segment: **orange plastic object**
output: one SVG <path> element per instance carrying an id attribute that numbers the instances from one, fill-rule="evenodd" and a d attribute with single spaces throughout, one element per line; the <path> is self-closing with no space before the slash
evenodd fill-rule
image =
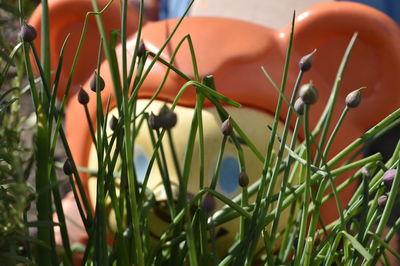
<path id="1" fill-rule="evenodd" d="M 72 65 L 82 32 L 86 14 L 94 11 L 90 0 L 52 0 L 48 2 L 49 14 L 49 26 L 51 65 L 51 69 L 55 71 L 59 62 L 58 60 L 62 46 L 68 35 L 69 35 L 64 54 L 62 73 L 60 78 L 58 96 L 61 99 L 64 95 Z M 100 37 L 95 15 L 88 15 L 86 31 L 81 50 L 72 81 L 69 95 L 71 96 L 78 91 L 79 87 L 85 83 L 90 77 L 95 69 L 97 64 L 98 50 L 100 43 Z M 112 29 L 121 29 L 120 8 L 118 1 L 113 1 L 111 5 L 101 14 L 107 36 L 110 36 Z M 37 47 L 41 47 L 41 22 L 42 10 L 41 5 L 34 11 L 29 21 L 38 31 L 38 35 L 34 43 Z M 138 14 L 134 8 L 130 7 L 127 9 L 129 19 L 127 22 L 127 30 L 128 34 L 133 34 L 136 32 L 139 18 Z M 99 8 L 99 10 L 103 9 L 109 1 L 105 0 L 97 0 Z"/>
<path id="2" fill-rule="evenodd" d="M 327 2 L 315 6 L 299 14 L 296 19 L 292 55 L 285 95 L 289 97 L 298 73 L 299 58 L 317 48 L 312 69 L 303 76 L 304 83 L 312 80 L 319 91 L 320 101 L 311 107 L 311 127 L 315 126 L 328 100 L 338 67 L 348 44 L 354 32 L 358 32 L 358 37 L 346 69 L 337 98 L 337 106 L 333 115 L 333 121 L 337 120 L 344 107 L 344 99 L 348 93 L 362 86 L 366 86 L 361 105 L 349 113 L 332 146 L 331 156 L 339 152 L 352 141 L 399 106 L 400 92 L 396 87 L 400 82 L 398 71 L 400 67 L 400 33 L 397 25 L 392 20 L 382 13 L 364 5 L 347 2 Z M 241 103 L 244 108 L 253 108 L 269 113 L 274 113 L 278 95 L 261 70 L 261 65 L 265 67 L 275 81 L 280 83 L 290 31 L 290 26 L 278 31 L 241 21 L 219 18 L 207 18 L 193 17 L 186 18 L 162 54 L 162 59 L 169 60 L 170 56 L 181 39 L 189 33 L 193 42 L 201 78 L 210 74 L 215 76 L 216 87 L 219 92 L 232 99 Z M 68 138 L 75 162 L 80 166 L 87 166 L 91 139 L 82 107 L 74 97 L 69 103 L 66 115 L 66 123 Z M 147 49 L 156 53 L 171 32 L 178 20 L 168 20 L 148 24 L 143 28 L 142 37 Z M 167 67 L 157 62 L 139 91 L 139 98 L 148 98 L 152 96 L 163 78 Z M 186 80 L 171 72 L 158 98 L 171 103 Z M 192 63 L 188 47 L 185 43 L 174 62 L 175 67 L 193 79 Z M 97 57 L 92 55 L 81 61 L 79 76 L 72 81 L 75 88 L 92 75 Z M 72 11 L 65 9 L 60 19 L 59 26 L 51 38 L 54 43 L 60 42 L 55 37 L 72 29 L 69 18 L 76 16 Z M 105 106 L 108 96 L 113 94 L 112 84 L 108 63 L 104 62 L 101 67 L 101 74 L 107 86 L 102 93 Z M 336 204 L 331 200 L 320 211 L 325 223 L 337 218 Z M 183 106 L 193 107 L 195 103 L 195 89 L 188 89 L 178 103 Z M 340 194 L 343 206 L 348 202 L 357 184 L 354 184 Z M 98 40 L 89 35 L 93 53 L 97 53 Z M 119 11 L 103 20 L 107 23 L 119 19 Z M 95 101 L 90 101 L 88 105 L 93 120 L 95 116 Z M 88 0 L 75 0 L 74 6 L 87 6 Z M 136 40 L 134 36 L 128 43 L 128 51 L 132 51 Z M 39 22 L 37 15 L 29 22 L 38 28 Z M 65 57 L 73 58 L 73 51 L 68 50 Z M 90 92 L 88 80 L 83 87 Z M 52 57 L 56 58 L 58 53 L 52 49 Z M 111 107 L 115 104 L 115 99 L 111 97 Z M 285 119 L 287 105 L 281 118 Z M 72 22 L 83 20 L 84 16 Z M 116 54 L 120 56 L 120 48 Z"/>

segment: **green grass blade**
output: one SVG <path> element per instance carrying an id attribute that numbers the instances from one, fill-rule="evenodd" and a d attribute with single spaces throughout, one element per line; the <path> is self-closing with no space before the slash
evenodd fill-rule
<path id="1" fill-rule="evenodd" d="M 366 261 L 368 261 L 372 259 L 372 255 L 367 251 L 357 239 L 345 231 L 341 231 L 341 232 L 350 242 L 355 249 L 364 257 Z"/>

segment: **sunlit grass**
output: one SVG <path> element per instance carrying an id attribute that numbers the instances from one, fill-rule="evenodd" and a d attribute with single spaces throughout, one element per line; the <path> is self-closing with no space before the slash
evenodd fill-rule
<path id="1" fill-rule="evenodd" d="M 8 81 L 6 77 L 12 63 L 26 75 L 36 116 L 34 153 L 36 197 L 32 198 L 25 179 L 30 168 L 18 154 L 1 144 L 0 149 L 0 167 L 7 169 L 0 177 L 0 208 L 16 210 L 7 216 L 0 215 L 1 237 L 7 237 L 10 233 L 5 231 L 7 223 L 14 222 L 18 237 L 0 241 L 0 248 L 8 262 L 35 263 L 39 265 L 72 264 L 77 253 L 70 244 L 59 188 L 60 184 L 55 169 L 63 166 L 75 196 L 80 216 L 89 241 L 81 249 L 82 264 L 142 265 L 179 264 L 202 265 L 247 265 L 256 263 L 306 265 L 330 265 L 334 263 L 350 265 L 375 265 L 378 260 L 387 260 L 386 254 L 396 252 L 387 244 L 400 228 L 400 218 L 387 235 L 383 233 L 397 198 L 400 178 L 397 171 L 384 208 L 378 205 L 377 199 L 385 192 L 381 177 L 387 169 L 399 169 L 399 144 L 390 160 L 384 163 L 379 153 L 363 158 L 355 156 L 353 160 L 343 163 L 343 159 L 358 152 L 366 141 L 380 135 L 398 122 L 400 110 L 395 111 L 354 141 L 341 152 L 327 158 L 334 139 L 350 109 L 346 107 L 339 121 L 333 121 L 332 116 L 344 71 L 357 35 L 350 40 L 332 88 L 331 96 L 316 128 L 310 128 L 309 117 L 313 105 L 305 104 L 302 111 L 297 109 L 296 102 L 306 69 L 300 68 L 294 88 L 287 87 L 295 20 L 293 16 L 291 37 L 288 44 L 281 82 L 277 85 L 263 67 L 266 78 L 280 92 L 264 155 L 230 115 L 227 106 L 240 108 L 240 104 L 219 93 L 212 76 L 200 77 L 194 46 L 189 34 L 182 39 L 168 62 L 159 57 L 184 19 L 180 19 L 157 54 L 139 51 L 143 18 L 142 7 L 132 61 L 127 61 L 127 0 L 121 1 L 122 24 L 119 39 L 122 43 L 121 63 L 116 60 L 115 46 L 104 29 L 101 15 L 109 6 L 100 11 L 96 0 L 92 0 L 94 11 L 87 14 L 63 99 L 58 104 L 56 97 L 63 61 L 63 52 L 68 43 L 68 37 L 64 42 L 54 80 L 50 80 L 49 49 L 49 34 L 42 34 L 41 59 L 31 41 L 20 41 L 8 53 L 8 60 L 1 59 L 0 90 Z M 101 37 L 98 50 L 97 67 L 94 83 L 96 88 L 101 87 L 102 54 L 109 63 L 118 114 L 111 132 L 108 127 L 111 119 L 110 100 L 104 109 L 101 90 L 96 89 L 96 121 L 92 121 L 86 109 L 86 117 L 91 129 L 91 138 L 96 151 L 97 169 L 77 169 L 62 124 L 72 79 L 86 33 L 88 16 L 95 16 Z M 196 88 L 196 100 L 183 160 L 178 161 L 171 128 L 155 125 L 154 121 L 162 115 L 149 112 L 171 70 L 186 81 L 167 110 L 174 112 L 183 93 L 189 89 Z M 204 100 L 210 101 L 218 112 L 219 122 L 230 129 L 221 133 L 221 145 L 216 147 L 218 156 L 210 184 L 206 183 L 204 127 Z M 217 185 L 222 161 L 228 140 L 233 142 L 238 160 L 241 176 L 241 194 L 231 199 L 217 191 Z M 157 242 L 151 239 L 151 210 L 157 207 L 155 195 L 147 186 L 153 167 L 160 169 L 167 199 L 163 210 L 170 220 Z M 22 76 L 17 87 L 0 93 L 0 136 L 7 139 L 7 145 L 18 145 L 18 139 L 10 140 L 10 135 L 20 133 L 11 129 L 12 125 L 18 124 L 16 113 L 11 110 L 22 90 Z M 138 93 L 156 62 L 168 67 L 162 83 L 145 108 L 137 111 Z M 144 130 L 149 134 L 154 149 L 142 182 L 137 179 L 137 167 L 133 162 L 137 135 Z M 240 220 L 235 241 L 224 254 L 216 254 L 216 242 L 218 227 L 235 219 Z M 256 183 L 246 185 L 246 166 L 241 141 L 264 165 Z M 189 45 L 194 77 L 190 77 L 172 65 L 183 44 Z M 94 213 L 83 187 L 80 173 L 88 172 L 97 177 L 96 198 Z M 321 226 L 320 211 L 326 201 L 334 196 L 339 218 L 330 224 Z M 166 153 L 167 148 L 173 151 L 174 169 L 178 174 L 180 183 L 177 198 L 174 197 L 166 158 L 171 155 Z M 357 180 L 362 180 L 347 207 L 342 205 L 338 193 Z M 53 158 L 59 137 L 68 157 L 64 164 L 55 163 Z M 199 188 L 193 196 L 187 189 L 192 171 L 199 171 Z M 37 222 L 27 222 L 27 203 L 31 200 L 37 204 Z M 285 103 L 289 105 L 285 121 L 297 120 L 293 131 L 289 122 L 285 123 L 282 131 L 277 130 Z M 57 225 L 60 229 L 63 246 L 61 250 L 55 247 L 54 229 Z M 108 230 L 108 209 L 114 212 L 116 223 L 115 231 Z M 286 228 L 282 231 L 278 228 L 285 210 L 290 212 Z M 350 173 L 351 177 L 336 187 L 334 181 L 341 175 Z M 47 12 L 44 8 L 42 32 L 47 32 L 49 28 Z M 23 14 L 25 1 L 19 0 L 21 27 L 25 25 Z M 193 155 L 199 153 L 199 169 L 193 169 Z M 225 206 L 218 211 L 213 208 L 216 200 Z M 37 227 L 37 235 L 29 234 L 28 227 Z M 304 130 L 304 142 L 299 141 L 299 130 Z M 290 100 L 283 95 L 287 90 L 293 91 Z M 330 136 L 328 128 L 333 122 L 336 126 Z M 278 193 L 274 190 L 278 182 L 283 182 Z M 39 71 L 40 81 L 34 74 L 34 65 Z M 59 223 L 53 223 L 53 211 L 57 215 Z M 3 248 L 7 243 L 14 248 L 7 251 Z M 21 245 L 24 253 L 16 252 Z M 24 196 L 17 200 L 16 192 Z M 23 163 L 27 170 L 22 172 Z"/>

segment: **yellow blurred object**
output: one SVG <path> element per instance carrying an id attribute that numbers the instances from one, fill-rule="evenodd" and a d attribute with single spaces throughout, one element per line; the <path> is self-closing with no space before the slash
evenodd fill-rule
<path id="1" fill-rule="evenodd" d="M 268 126 L 273 124 L 273 116 L 248 107 L 237 108 L 231 107 L 225 107 L 227 111 L 256 146 L 263 155 L 265 153 L 271 133 Z M 202 110 L 204 141 L 204 186 L 208 187 L 215 172 L 217 160 L 223 136 L 221 132 L 221 122 L 215 107 L 209 107 Z M 157 241 L 170 221 L 169 212 L 166 204 L 167 196 L 164 188 L 160 171 L 156 162 L 151 169 L 149 180 L 146 187 L 154 193 L 157 204 L 156 210 L 152 210 L 149 220 L 150 228 L 153 236 Z M 242 190 L 239 184 L 240 167 L 236 149 L 233 143 L 228 141 L 226 145 L 216 190 L 231 199 L 240 194 Z M 185 155 L 191 123 L 194 113 L 194 108 L 177 106 L 174 111 L 177 115 L 177 124 L 171 131 L 176 153 L 181 166 Z M 134 162 L 138 181 L 142 182 L 148 167 L 149 162 L 154 150 L 147 125 L 142 125 L 135 140 Z M 233 243 L 239 230 L 239 218 L 218 227 L 217 231 L 223 228 L 224 234 L 217 239 L 217 246 L 219 254 L 224 254 Z M 194 196 L 200 191 L 200 172 L 199 141 L 197 134 L 188 184 L 188 194 Z M 242 145 L 245 161 L 246 172 L 249 177 L 250 185 L 261 177 L 263 163 L 246 145 Z M 174 163 L 171 149 L 166 136 L 163 137 L 163 144 L 169 176 L 175 201 L 179 190 L 179 178 Z M 96 202 L 96 193 L 97 187 L 96 178 L 92 177 L 89 181 L 89 193 L 91 202 Z M 97 158 L 96 147 L 92 145 L 89 157 L 89 169 L 97 169 Z M 155 100 L 145 112 L 157 114 L 166 102 Z M 114 233 L 117 229 L 114 215 L 109 206 L 108 223 L 110 228 Z M 289 209 L 285 210 L 280 220 L 279 230 L 285 229 Z M 137 111 L 138 115 L 145 107 L 149 101 L 141 98 L 137 103 Z M 219 210 L 225 205 L 216 199 L 215 211 Z M 109 117 L 118 117 L 118 113 L 116 109 L 110 112 Z M 279 178 L 274 192 L 279 193 L 280 185 Z M 279 137 L 284 125 L 280 123 L 278 131 Z M 108 126 L 107 136 L 111 136 L 113 132 Z M 279 142 L 275 141 L 275 148 L 278 148 Z M 120 167 L 121 162 L 117 162 L 116 169 Z M 254 196 L 249 200 L 254 202 Z M 291 140 L 290 133 L 287 141 Z M 110 204 L 110 198 L 107 203 Z"/>

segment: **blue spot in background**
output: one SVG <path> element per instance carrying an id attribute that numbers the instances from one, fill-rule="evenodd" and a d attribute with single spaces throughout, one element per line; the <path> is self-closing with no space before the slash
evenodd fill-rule
<path id="1" fill-rule="evenodd" d="M 136 148 L 135 146 L 135 153 L 134 162 L 136 173 L 137 179 L 139 182 L 143 182 L 149 165 L 149 159 L 148 157 L 142 148 Z"/>
<path id="2" fill-rule="evenodd" d="M 161 0 L 160 2 L 160 6 L 159 19 L 161 20 L 171 18 L 181 17 L 183 15 L 187 8 L 190 2 L 190 0 Z"/>
<path id="3" fill-rule="evenodd" d="M 236 158 L 231 156 L 224 158 L 221 164 L 220 175 L 218 180 L 219 186 L 224 193 L 229 194 L 236 192 L 239 186 L 238 182 L 238 178 L 240 173 L 239 164 Z"/>
<path id="4" fill-rule="evenodd" d="M 385 13 L 398 23 L 400 23 L 400 1 L 398 0 L 343 0 L 345 1 L 349 1 L 362 3 L 373 7 Z"/>

